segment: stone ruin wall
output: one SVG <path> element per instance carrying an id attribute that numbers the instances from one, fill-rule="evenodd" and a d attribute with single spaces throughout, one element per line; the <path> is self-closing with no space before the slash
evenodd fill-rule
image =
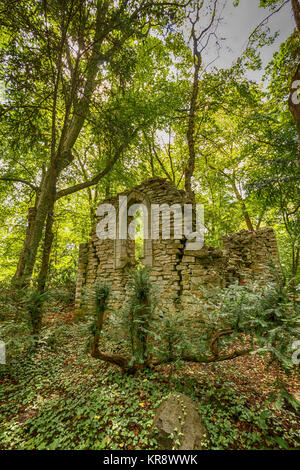
<path id="1" fill-rule="evenodd" d="M 226 287 L 237 281 L 241 285 L 245 284 L 249 281 L 265 281 L 274 279 L 274 270 L 269 264 L 269 259 L 277 270 L 279 266 L 279 261 L 277 243 L 273 229 L 267 227 L 255 232 L 250 232 L 245 230 L 223 237 L 223 250 L 216 250 L 212 247 L 208 247 L 204 246 L 201 250 L 194 252 L 186 250 L 180 266 L 183 287 L 182 294 L 182 303 L 192 308 L 195 303 L 195 297 L 201 298 L 202 296 L 199 286 L 206 288 L 210 286 L 221 287 Z M 199 307 L 195 305 L 196 309 Z"/>
<path id="2" fill-rule="evenodd" d="M 145 240 L 145 255 L 144 264 L 151 266 L 151 272 L 150 279 L 156 287 L 161 300 L 160 306 L 162 310 L 171 308 L 186 307 L 196 312 L 199 307 L 196 298 L 201 298 L 199 287 L 219 286 L 224 287 L 236 281 L 243 284 L 250 280 L 264 280 L 272 277 L 272 270 L 268 266 L 269 259 L 273 260 L 274 265 L 278 267 L 278 252 L 276 238 L 274 232 L 271 228 L 264 228 L 255 232 L 245 230 L 223 237 L 223 250 L 218 250 L 205 246 L 199 251 L 188 251 L 185 247 L 185 240 L 171 239 L 164 241 L 161 237 L 157 240 Z M 96 282 L 103 282 L 111 285 L 111 294 L 108 306 L 109 310 L 117 310 L 123 307 L 128 294 L 127 290 L 128 274 L 135 264 L 134 241 L 126 240 L 120 250 L 120 241 L 110 240 L 100 240 L 97 236 L 95 227 L 91 235 L 90 243 L 80 245 L 78 275 L 76 289 L 75 310 L 80 315 L 87 311 L 92 304 L 92 297 L 82 293 L 92 292 Z M 178 191 L 170 182 L 160 178 L 156 178 L 147 181 L 130 191 L 121 194 L 128 196 L 128 207 L 135 202 L 143 202 L 147 205 L 152 204 L 183 204 L 192 202 L 187 198 L 185 191 Z M 104 202 L 113 204 L 117 208 L 118 196 Z"/>

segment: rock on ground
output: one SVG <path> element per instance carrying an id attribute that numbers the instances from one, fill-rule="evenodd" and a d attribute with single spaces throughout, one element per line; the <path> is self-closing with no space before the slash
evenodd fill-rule
<path id="1" fill-rule="evenodd" d="M 152 431 L 154 433 L 158 443 L 158 449 L 163 450 L 199 450 L 207 448 L 208 434 L 204 426 L 196 405 L 190 398 L 183 394 L 179 393 L 172 393 L 162 403 L 158 408 L 153 422 Z"/>

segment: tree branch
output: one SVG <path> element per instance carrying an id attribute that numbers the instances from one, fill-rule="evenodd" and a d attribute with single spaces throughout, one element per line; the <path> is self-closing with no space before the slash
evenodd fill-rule
<path id="1" fill-rule="evenodd" d="M 0 176 L 0 180 L 10 182 L 18 182 L 26 185 L 30 187 L 35 191 L 37 192 L 39 188 L 30 182 L 21 178 L 5 176 L 1 177 Z"/>
<path id="2" fill-rule="evenodd" d="M 290 0 L 287 0 L 275 10 L 270 13 L 266 18 L 264 18 L 252 32 L 249 37 L 248 40 L 246 47 L 247 50 L 251 42 L 252 37 L 255 36 L 255 35 L 260 28 L 265 25 L 272 16 L 280 11 L 285 5 L 289 3 Z"/>
<path id="3" fill-rule="evenodd" d="M 111 159 L 107 166 L 103 170 L 88 181 L 81 183 L 75 184 L 75 185 L 68 188 L 66 188 L 57 192 L 56 196 L 56 200 L 57 200 L 67 195 L 69 195 L 90 187 L 95 185 L 105 176 L 106 176 L 113 167 L 120 157 L 125 147 L 124 143 L 118 150 L 115 154 L 113 159 Z"/>

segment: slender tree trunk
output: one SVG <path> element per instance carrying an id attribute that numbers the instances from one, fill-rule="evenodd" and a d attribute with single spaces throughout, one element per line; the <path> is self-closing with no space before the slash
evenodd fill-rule
<path id="1" fill-rule="evenodd" d="M 295 279 L 295 278 L 297 274 L 299 264 L 300 248 L 295 248 L 295 245 L 293 245 L 292 252 L 292 276 L 294 281 Z"/>
<path id="2" fill-rule="evenodd" d="M 193 13 L 194 17 L 189 16 L 189 20 L 192 26 L 191 31 L 191 37 L 193 41 L 194 69 L 192 92 L 188 117 L 188 126 L 186 135 L 187 137 L 189 157 L 187 165 L 185 169 L 185 189 L 192 199 L 194 199 L 194 195 L 191 182 L 195 169 L 195 161 L 196 157 L 195 144 L 195 122 L 197 107 L 197 102 L 199 91 L 199 76 L 202 64 L 202 53 L 209 41 L 210 33 L 207 40 L 206 46 L 203 46 L 201 42 L 203 38 L 210 30 L 214 23 L 215 19 L 218 0 L 214 0 L 211 13 L 210 24 L 199 33 L 197 31 L 201 14 L 201 10 L 204 2 L 196 2 L 195 10 Z"/>
<path id="3" fill-rule="evenodd" d="M 45 285 L 46 283 L 49 266 L 50 257 L 53 239 L 54 237 L 53 230 L 54 216 L 54 212 L 52 208 L 48 213 L 45 231 L 44 242 L 42 261 L 40 270 L 38 278 L 38 288 L 41 293 L 43 293 L 45 289 Z"/>
<path id="4" fill-rule="evenodd" d="M 254 231 L 254 228 L 249 215 L 244 201 L 234 181 L 232 179 L 231 182 L 232 187 L 237 199 L 239 202 L 241 206 L 243 215 L 248 229 L 250 231 Z"/>
<path id="5" fill-rule="evenodd" d="M 224 171 L 216 169 L 213 165 L 209 165 L 209 167 L 216 171 L 221 175 L 224 177 L 229 181 L 237 200 L 240 204 L 245 222 L 249 231 L 254 231 L 254 227 L 252 223 L 248 212 L 244 201 L 242 195 L 241 195 L 235 182 L 235 178 L 234 175 L 230 175 L 225 173 Z"/>
<path id="6" fill-rule="evenodd" d="M 30 242 L 32 226 L 36 215 L 36 207 L 32 207 L 28 209 L 28 214 L 27 218 L 28 222 L 24 244 L 20 255 L 17 267 L 17 269 L 12 281 L 12 285 L 15 286 L 20 278 L 23 276 L 24 271 L 26 263 L 25 258 L 25 254 L 26 246 L 28 246 Z"/>
<path id="7" fill-rule="evenodd" d="M 255 230 L 258 231 L 260 228 L 265 212 L 265 209 L 263 209 L 260 214 L 258 220 L 256 224 Z"/>
<path id="8" fill-rule="evenodd" d="M 197 100 L 199 88 L 199 73 L 201 65 L 201 61 L 199 55 L 195 55 L 195 60 L 196 60 L 194 72 L 193 85 L 192 93 L 189 112 L 187 134 L 188 150 L 189 154 L 188 163 L 185 170 L 185 189 L 188 194 L 193 197 L 193 194 L 191 182 L 195 169 L 195 160 L 196 156 L 195 149 L 195 119 L 197 104 Z M 196 45 L 193 46 L 196 48 Z"/>
<path id="9" fill-rule="evenodd" d="M 144 318 L 148 319 L 147 318 L 149 301 L 147 296 L 142 302 L 145 306 L 141 311 L 140 313 L 140 317 L 141 325 L 139 338 L 137 338 L 140 344 L 139 345 L 140 350 L 141 350 L 143 362 L 148 360 L 148 347 L 147 342 L 148 338 L 147 327 L 147 320 L 146 321 L 146 327 L 145 329 L 143 324 L 144 322 Z"/>

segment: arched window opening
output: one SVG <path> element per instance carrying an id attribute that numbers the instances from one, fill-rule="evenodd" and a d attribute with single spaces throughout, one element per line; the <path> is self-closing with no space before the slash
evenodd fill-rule
<path id="1" fill-rule="evenodd" d="M 117 231 L 116 229 L 117 238 L 115 241 L 115 268 L 123 268 L 131 265 L 142 264 L 152 266 L 153 261 L 151 233 L 151 217 L 150 204 L 134 194 L 124 202 L 127 203 L 120 209 L 125 211 L 127 222 L 127 228 L 125 220 L 125 238 L 120 238 L 120 233 L 119 226 L 121 222 L 119 218 L 117 218 Z M 126 237 L 126 231 L 127 233 L 127 240 Z"/>

